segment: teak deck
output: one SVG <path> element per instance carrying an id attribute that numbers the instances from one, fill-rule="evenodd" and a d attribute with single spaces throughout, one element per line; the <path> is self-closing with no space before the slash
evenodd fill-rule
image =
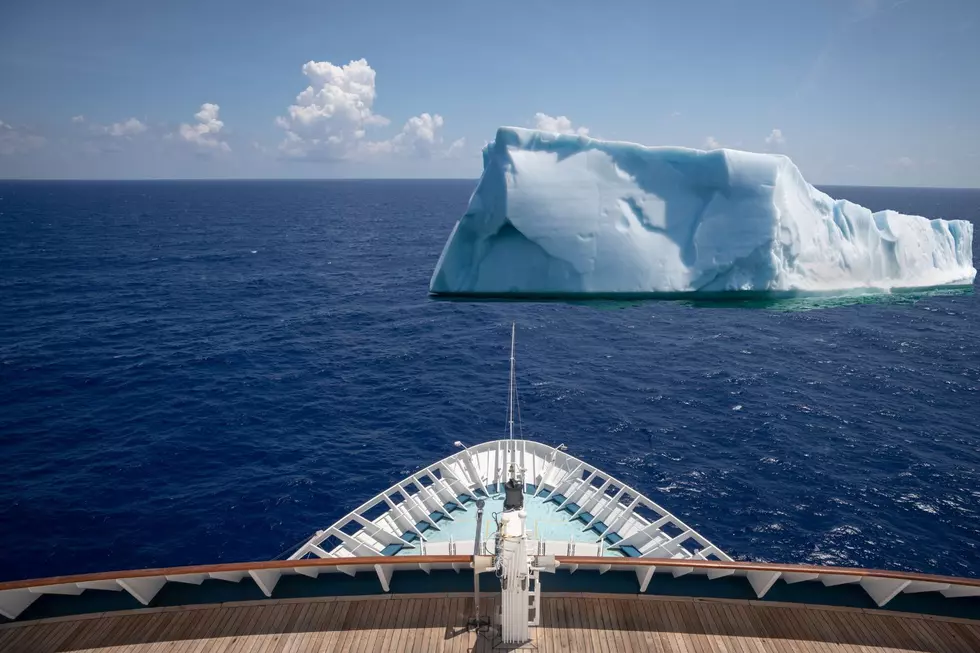
<path id="1" fill-rule="evenodd" d="M 0 628 L 0 652 L 46 653 L 80 651 L 95 653 L 296 653 L 309 651 L 406 652 L 453 652 L 501 650 L 502 645 L 465 629 L 473 598 L 451 595 L 393 595 L 377 597 L 322 599 L 301 599 L 144 610 L 10 624 Z M 980 622 L 840 608 L 774 605 L 743 601 L 646 598 L 633 596 L 543 595 L 541 626 L 532 629 L 533 641 L 523 649 L 552 653 L 575 651 L 685 653 L 790 653 L 898 652 L 975 653 L 980 651 Z M 496 598 L 483 598 L 483 612 L 496 611 Z"/>

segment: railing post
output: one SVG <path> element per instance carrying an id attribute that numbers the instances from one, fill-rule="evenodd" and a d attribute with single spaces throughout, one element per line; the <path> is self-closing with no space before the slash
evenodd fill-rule
<path id="1" fill-rule="evenodd" d="M 474 601 L 474 616 L 469 620 L 468 625 L 478 631 L 490 624 L 490 618 L 481 618 L 479 574 L 487 568 L 492 566 L 492 559 L 488 561 L 489 556 L 482 555 L 480 544 L 485 502 L 482 498 L 476 501 L 477 514 L 472 561 L 473 573 Z"/>

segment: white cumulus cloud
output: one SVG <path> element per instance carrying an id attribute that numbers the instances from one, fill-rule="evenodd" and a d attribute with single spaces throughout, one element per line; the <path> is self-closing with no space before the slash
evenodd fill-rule
<path id="1" fill-rule="evenodd" d="M 567 134 L 583 136 L 587 136 L 589 132 L 589 128 L 583 127 L 573 128 L 571 120 L 565 116 L 560 116 L 554 117 L 541 112 L 537 112 L 534 117 L 534 127 L 539 130 Z"/>
<path id="2" fill-rule="evenodd" d="M 91 125 L 92 131 L 108 135 L 114 137 L 130 137 L 147 131 L 147 126 L 136 118 L 130 118 L 124 121 L 113 123 L 107 126 L 101 125 Z"/>
<path id="3" fill-rule="evenodd" d="M 362 158 L 375 155 L 403 155 L 424 158 L 454 154 L 465 145 L 462 138 L 446 147 L 441 132 L 445 120 L 438 113 L 423 113 L 408 119 L 399 133 L 387 140 L 372 140 L 367 137 L 367 127 L 389 125 L 389 119 L 374 112 L 373 106 L 377 95 L 376 73 L 364 58 L 339 66 L 327 62 L 308 61 L 301 70 L 310 82 L 287 110 L 287 115 L 278 117 L 275 123 L 287 132 L 278 149 L 282 155 L 294 158 L 330 158 L 339 159 Z"/>
<path id="4" fill-rule="evenodd" d="M 711 150 L 721 148 L 722 146 L 719 141 L 712 136 L 708 136 L 704 141 L 704 145 L 705 149 Z"/>
<path id="5" fill-rule="evenodd" d="M 383 153 L 415 156 L 419 158 L 432 158 L 438 156 L 452 156 L 459 152 L 465 145 L 465 139 L 461 138 L 456 140 L 447 148 L 440 132 L 444 122 L 443 116 L 437 114 L 424 113 L 408 119 L 399 133 L 390 139 L 381 141 L 367 141 L 362 144 L 364 153 L 377 154 Z"/>
<path id="6" fill-rule="evenodd" d="M 0 155 L 6 155 L 21 154 L 42 147 L 46 141 L 43 137 L 15 127 L 0 119 Z"/>
<path id="7" fill-rule="evenodd" d="M 785 144 L 785 139 L 782 132 L 780 128 L 774 128 L 771 132 L 765 139 L 765 144 L 772 146 Z"/>
<path id="8" fill-rule="evenodd" d="M 276 123 L 286 130 L 286 138 L 279 147 L 283 154 L 300 157 L 316 154 L 339 158 L 347 157 L 364 138 L 367 126 L 389 124 L 388 119 L 373 112 L 373 105 L 376 97 L 375 72 L 365 59 L 360 59 L 339 67 L 329 62 L 308 61 L 301 69 L 310 82 L 287 110 L 288 115 L 277 118 Z"/>
<path id="9" fill-rule="evenodd" d="M 220 133 L 225 126 L 218 116 L 220 108 L 218 104 L 204 103 L 195 115 L 196 123 L 192 124 L 181 124 L 178 131 L 179 138 L 184 141 L 197 147 L 202 151 L 215 151 L 230 152 L 230 146 L 221 138 Z"/>
<path id="10" fill-rule="evenodd" d="M 440 141 L 438 134 L 444 123 L 443 116 L 436 114 L 424 113 L 420 115 L 410 118 L 405 124 L 401 133 L 395 137 L 407 146 L 416 149 L 424 153 L 431 153 L 432 147 Z"/>

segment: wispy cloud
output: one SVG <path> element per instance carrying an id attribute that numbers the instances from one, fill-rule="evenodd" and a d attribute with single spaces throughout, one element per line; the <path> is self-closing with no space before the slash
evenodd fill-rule
<path id="1" fill-rule="evenodd" d="M 775 127 L 765 139 L 765 143 L 770 146 L 773 147 L 785 144 L 785 139 L 781 129 Z"/>
<path id="2" fill-rule="evenodd" d="M 89 127 L 93 132 L 106 135 L 117 138 L 128 138 L 145 132 L 148 128 L 145 124 L 136 118 L 132 117 L 124 121 L 113 123 L 109 125 L 100 125 L 94 124 Z"/>
<path id="3" fill-rule="evenodd" d="M 46 142 L 45 138 L 26 129 L 22 128 L 16 128 L 10 124 L 0 120 L 0 155 L 9 155 L 22 154 L 27 152 L 44 146 Z"/>
<path id="4" fill-rule="evenodd" d="M 722 144 L 712 136 L 708 136 L 704 142 L 704 148 L 709 150 L 722 148 Z"/>
<path id="5" fill-rule="evenodd" d="M 72 119 L 72 123 L 84 128 L 72 136 L 71 140 L 64 142 L 68 146 L 78 146 L 81 152 L 91 155 L 96 155 L 116 153 L 132 148 L 140 144 L 145 144 L 153 134 L 149 125 L 134 117 L 108 124 L 91 123 L 82 116 L 82 120 Z"/>
<path id="6" fill-rule="evenodd" d="M 796 89 L 794 94 L 797 98 L 817 87 L 819 79 L 823 74 L 833 53 L 839 44 L 855 26 L 861 23 L 878 18 L 913 0 L 892 0 L 888 3 L 884 0 L 850 0 L 848 6 L 846 14 L 838 25 L 830 31 L 823 45 L 814 58 Z"/>

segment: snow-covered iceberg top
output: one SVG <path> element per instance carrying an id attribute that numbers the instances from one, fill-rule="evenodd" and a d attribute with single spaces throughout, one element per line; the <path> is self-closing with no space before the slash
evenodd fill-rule
<path id="1" fill-rule="evenodd" d="M 484 171 L 466 212 L 451 233 L 431 279 L 430 291 L 435 294 L 556 296 L 745 291 L 829 292 L 857 289 L 917 288 L 971 284 L 976 274 L 972 261 L 973 224 L 963 220 L 928 219 L 885 210 L 877 213 L 847 201 L 833 199 L 806 182 L 797 167 L 786 156 L 727 150 L 704 151 L 674 147 L 652 147 L 516 128 L 502 128 L 484 151 Z"/>

